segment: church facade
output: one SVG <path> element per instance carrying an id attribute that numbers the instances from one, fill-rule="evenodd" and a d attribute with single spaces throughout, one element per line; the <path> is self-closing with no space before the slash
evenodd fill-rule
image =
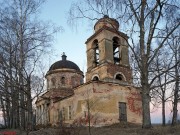
<path id="1" fill-rule="evenodd" d="M 88 125 L 89 122 L 93 126 L 101 126 L 115 123 L 124 122 L 136 123 L 138 124 L 142 123 L 142 109 L 141 92 L 140 88 L 136 88 L 133 84 L 132 71 L 129 64 L 128 45 L 128 36 L 125 34 L 119 31 L 119 23 L 115 19 L 105 16 L 98 20 L 94 26 L 94 34 L 86 40 L 87 65 L 86 80 L 84 83 L 84 74 L 74 62 L 67 60 L 67 56 L 63 53 L 62 60 L 55 62 L 50 68 L 46 75 L 47 85 L 47 92 L 39 97 L 36 102 L 36 124 L 46 125 L 48 124 L 57 125 L 61 122 L 68 124 Z"/>

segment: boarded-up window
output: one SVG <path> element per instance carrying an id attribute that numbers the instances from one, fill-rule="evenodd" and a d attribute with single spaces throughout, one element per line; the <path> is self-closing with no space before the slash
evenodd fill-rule
<path id="1" fill-rule="evenodd" d="M 127 114 L 126 107 L 126 103 L 122 102 L 119 102 L 119 120 L 121 121 L 125 121 L 126 123 L 127 119 Z"/>

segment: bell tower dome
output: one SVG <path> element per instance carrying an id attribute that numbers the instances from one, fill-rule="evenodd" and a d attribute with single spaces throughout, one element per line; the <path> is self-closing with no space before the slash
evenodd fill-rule
<path id="1" fill-rule="evenodd" d="M 132 72 L 130 68 L 129 62 L 128 49 L 128 42 L 127 44 L 128 37 L 127 35 L 119 31 L 119 25 L 118 21 L 105 15 L 104 17 L 98 20 L 94 26 L 94 30 L 95 32 L 92 36 L 88 38 L 86 42 L 87 54 L 87 65 L 86 82 L 93 80 L 98 80 L 107 82 L 126 83 L 132 83 Z"/>

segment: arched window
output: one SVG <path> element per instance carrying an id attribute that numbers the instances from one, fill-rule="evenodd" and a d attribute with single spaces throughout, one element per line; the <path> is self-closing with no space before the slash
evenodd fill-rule
<path id="1" fill-rule="evenodd" d="M 98 40 L 96 40 L 98 39 L 94 40 L 93 44 L 94 48 L 94 52 L 95 62 L 96 67 L 99 63 L 99 51 Z"/>
<path id="2" fill-rule="evenodd" d="M 76 81 L 74 76 L 72 76 L 71 79 L 71 83 L 74 88 L 76 85 Z"/>
<path id="3" fill-rule="evenodd" d="M 54 78 L 51 79 L 52 86 L 55 86 L 56 82 L 56 79 Z"/>
<path id="4" fill-rule="evenodd" d="M 123 80 L 123 76 L 121 74 L 117 74 L 115 78 L 116 79 L 122 81 Z"/>
<path id="5" fill-rule="evenodd" d="M 120 81 L 126 81 L 126 80 L 125 76 L 121 73 L 117 73 L 114 77 L 116 79 Z"/>
<path id="6" fill-rule="evenodd" d="M 65 77 L 61 77 L 61 84 L 64 85 L 65 85 Z"/>
<path id="7" fill-rule="evenodd" d="M 116 64 L 120 64 L 120 57 L 119 44 L 119 38 L 117 37 L 113 37 L 112 41 L 113 39 L 113 55 L 114 63 Z"/>
<path id="8" fill-rule="evenodd" d="M 94 76 L 92 80 L 94 81 L 98 81 L 99 80 L 98 76 Z"/>

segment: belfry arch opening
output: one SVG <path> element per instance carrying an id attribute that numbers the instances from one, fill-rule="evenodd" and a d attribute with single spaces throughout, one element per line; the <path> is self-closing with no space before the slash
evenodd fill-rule
<path id="1" fill-rule="evenodd" d="M 120 54 L 119 45 L 120 47 L 119 43 L 120 41 L 118 37 L 113 37 L 112 42 L 113 40 L 113 56 L 114 64 L 120 64 Z"/>
<path id="2" fill-rule="evenodd" d="M 99 49 L 98 40 L 96 40 L 98 39 L 94 40 L 93 44 L 94 50 L 94 58 L 95 56 L 94 60 L 95 58 L 94 64 L 95 62 L 95 66 L 99 65 Z"/>

